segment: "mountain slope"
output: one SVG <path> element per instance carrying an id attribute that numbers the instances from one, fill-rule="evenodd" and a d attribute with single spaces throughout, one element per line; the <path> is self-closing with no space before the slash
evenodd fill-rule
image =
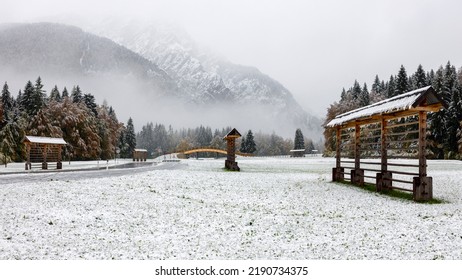
<path id="1" fill-rule="evenodd" d="M 100 36 L 105 36 L 153 61 L 162 69 L 176 80 L 178 87 L 182 88 L 191 101 L 198 104 L 209 104 L 215 102 L 224 102 L 241 106 L 246 106 L 264 107 L 263 113 L 271 116 L 264 121 L 270 122 L 267 127 L 273 125 L 272 129 L 287 135 L 293 134 L 297 127 L 302 128 L 306 134 L 311 136 L 320 135 L 320 121 L 303 110 L 287 89 L 274 79 L 262 73 L 257 68 L 234 64 L 199 48 L 196 44 L 183 30 L 168 24 L 148 24 L 135 21 L 111 20 L 106 20 L 90 28 Z"/>
<path id="2" fill-rule="evenodd" d="M 0 63 L 3 67 L 20 72 L 29 72 L 39 76 L 45 73 L 51 73 L 55 75 L 75 75 L 79 77 L 85 76 L 89 77 L 107 74 L 125 76 L 131 76 L 144 81 L 158 88 L 159 92 L 168 92 L 172 93 L 177 91 L 175 82 L 162 70 L 158 68 L 155 64 L 132 51 L 115 43 L 109 39 L 100 37 L 83 31 L 79 28 L 67 25 L 50 23 L 37 23 L 33 24 L 11 24 L 0 27 Z"/>

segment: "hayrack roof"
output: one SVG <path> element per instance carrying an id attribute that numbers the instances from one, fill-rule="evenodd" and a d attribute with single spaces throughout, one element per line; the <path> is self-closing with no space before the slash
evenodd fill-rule
<path id="1" fill-rule="evenodd" d="M 399 117 L 409 115 L 409 112 L 425 111 L 429 112 L 437 111 L 446 106 L 445 102 L 441 98 L 431 86 L 427 86 L 422 88 L 395 96 L 370 105 L 347 112 L 339 115 L 326 124 L 326 127 L 346 126 L 350 126 L 359 121 L 365 121 L 377 119 L 383 116 Z"/>
<path id="2" fill-rule="evenodd" d="M 42 137 L 34 136 L 25 136 L 23 142 L 35 143 L 42 144 L 64 145 L 66 145 L 67 144 L 63 138 Z"/>

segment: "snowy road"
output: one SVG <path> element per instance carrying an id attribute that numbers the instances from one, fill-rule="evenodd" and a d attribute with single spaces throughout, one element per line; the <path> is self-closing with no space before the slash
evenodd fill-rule
<path id="1" fill-rule="evenodd" d="M 178 162 L 164 162 L 166 163 L 154 164 L 145 164 L 141 165 L 133 164 L 127 164 L 120 166 L 115 166 L 108 169 L 77 170 L 71 171 L 60 172 L 32 173 L 10 174 L 0 176 L 0 187 L 7 184 L 36 182 L 57 181 L 73 181 L 77 180 L 101 178 L 121 176 L 129 175 L 133 175 L 154 170 L 172 170 L 184 168 L 185 165 Z"/>

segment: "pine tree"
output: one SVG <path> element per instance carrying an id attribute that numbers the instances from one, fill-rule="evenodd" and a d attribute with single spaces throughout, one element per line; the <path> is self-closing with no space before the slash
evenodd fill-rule
<path id="1" fill-rule="evenodd" d="M 46 97 L 45 95 L 45 91 L 43 90 L 43 86 L 42 81 L 40 76 L 39 76 L 36 81 L 34 86 L 35 92 L 35 102 L 40 105 L 40 109 L 42 107 L 45 102 Z"/>
<path id="2" fill-rule="evenodd" d="M 386 87 L 387 87 L 387 98 L 391 98 L 391 97 L 395 96 L 396 85 L 395 78 L 393 75 L 391 75 Z"/>
<path id="3" fill-rule="evenodd" d="M 369 92 L 367 88 L 367 84 L 365 82 L 364 85 L 362 89 L 358 99 L 359 103 L 359 106 L 362 107 L 369 105 L 370 101 L 370 99 Z"/>
<path id="4" fill-rule="evenodd" d="M 254 153 L 256 150 L 256 143 L 255 143 L 253 134 L 251 130 L 249 130 L 245 138 L 245 143 L 246 141 L 245 147 L 246 145 L 246 149 L 245 153 Z"/>
<path id="5" fill-rule="evenodd" d="M 133 152 L 136 147 L 136 136 L 133 121 L 131 117 L 130 117 L 127 123 L 127 126 L 125 132 L 125 143 L 127 147 L 126 154 L 129 158 L 133 153 Z"/>
<path id="6" fill-rule="evenodd" d="M 31 81 L 28 81 L 25 86 L 24 91 L 21 97 L 21 109 L 23 109 L 27 114 L 30 117 L 34 116 L 38 111 L 40 109 L 38 105 L 37 103 L 36 105 L 35 91 L 34 87 Z"/>
<path id="7" fill-rule="evenodd" d="M 14 137 L 13 124 L 8 123 L 1 131 L 0 129 L 0 149 L 1 159 L 6 168 L 7 167 L 7 163 L 11 161 L 12 157 L 15 152 L 15 141 Z"/>
<path id="8" fill-rule="evenodd" d="M 424 87 L 428 85 L 427 78 L 426 74 L 421 64 L 420 63 L 413 77 L 412 81 L 413 81 L 412 85 L 412 89 L 418 89 Z"/>
<path id="9" fill-rule="evenodd" d="M 79 86 L 77 85 L 78 86 L 74 86 L 71 93 L 71 98 L 74 103 L 80 103 L 83 99 L 83 95 L 81 90 Z"/>
<path id="10" fill-rule="evenodd" d="M 356 79 L 353 86 L 353 89 L 352 87 L 351 92 L 353 100 L 358 100 L 360 95 L 361 95 L 361 91 L 362 91 L 360 86 L 358 82 L 357 81 Z"/>
<path id="11" fill-rule="evenodd" d="M 374 81 L 372 85 L 371 92 L 373 92 L 377 94 L 380 94 L 382 91 L 383 90 L 381 81 L 380 80 L 378 75 L 376 75 Z"/>
<path id="12" fill-rule="evenodd" d="M 13 108 L 13 99 L 9 91 L 9 88 L 7 83 L 5 81 L 1 94 L 1 98 L 0 102 L 2 103 L 3 107 L 3 113 L 2 115 L 4 120 L 7 121 L 9 120 L 9 115 L 11 111 Z"/>
<path id="13" fill-rule="evenodd" d="M 347 94 L 345 90 L 345 88 L 342 89 L 341 97 L 340 101 L 342 102 L 346 100 L 347 96 Z"/>
<path id="14" fill-rule="evenodd" d="M 294 145 L 294 149 L 296 150 L 305 149 L 304 137 L 302 132 L 301 129 L 297 129 L 295 134 Z"/>
<path id="15" fill-rule="evenodd" d="M 82 100 L 86 106 L 92 113 L 95 117 L 98 117 L 97 106 L 95 99 L 95 97 L 90 93 L 86 94 L 84 94 Z"/>
<path id="16" fill-rule="evenodd" d="M 50 93 L 49 100 L 52 101 L 60 102 L 62 99 L 59 91 L 57 87 L 57 85 L 55 85 L 53 89 L 52 89 Z"/>
<path id="17" fill-rule="evenodd" d="M 241 141 L 240 149 L 239 151 L 243 153 L 247 153 L 247 144 L 246 137 L 244 136 L 242 136 Z"/>
<path id="18" fill-rule="evenodd" d="M 68 91 L 66 87 L 65 86 L 62 93 L 62 97 L 64 100 L 65 97 L 69 97 L 69 95 Z"/>
<path id="19" fill-rule="evenodd" d="M 395 92 L 393 96 L 399 95 L 404 93 L 408 92 L 410 88 L 408 79 L 406 71 L 403 65 L 401 65 L 401 66 L 396 79 L 396 83 Z"/>

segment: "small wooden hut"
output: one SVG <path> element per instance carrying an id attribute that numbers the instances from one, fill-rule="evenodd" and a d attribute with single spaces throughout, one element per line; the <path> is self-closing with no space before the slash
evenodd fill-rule
<path id="1" fill-rule="evenodd" d="M 227 158 L 225 161 L 225 168 L 232 171 L 240 171 L 240 167 L 239 169 L 238 164 L 235 160 L 236 156 L 234 155 L 236 154 L 235 149 L 235 140 L 240 137 L 241 137 L 241 134 L 235 129 L 237 128 L 233 128 L 223 139 L 227 141 Z"/>
<path id="2" fill-rule="evenodd" d="M 26 146 L 27 160 L 25 167 L 26 171 L 32 169 L 34 163 L 38 163 L 42 169 L 49 169 L 49 163 L 56 163 L 56 169 L 62 169 L 62 146 L 67 144 L 63 138 L 40 137 L 34 136 L 25 136 L 23 141 Z"/>
<path id="3" fill-rule="evenodd" d="M 133 154 L 133 161 L 146 161 L 147 159 L 148 151 L 145 149 L 134 149 Z"/>
<path id="4" fill-rule="evenodd" d="M 305 149 L 293 149 L 291 150 L 290 151 L 291 157 L 305 157 Z"/>
<path id="5" fill-rule="evenodd" d="M 331 128 L 335 129 L 336 147 L 336 165 L 332 174 L 333 181 L 341 181 L 348 180 L 355 184 L 362 185 L 366 182 L 375 184 L 378 192 L 394 189 L 413 192 L 414 200 L 419 201 L 432 199 L 432 177 L 427 176 L 426 149 L 427 112 L 436 112 L 446 106 L 442 100 L 431 86 L 428 86 L 387 99 L 337 116 L 326 125 L 327 129 Z M 409 161 L 390 161 L 397 158 L 416 159 L 416 163 Z M 381 161 L 373 161 L 374 158 Z M 345 172 L 345 168 L 351 172 Z M 406 187 L 411 185 L 412 189 Z"/>

